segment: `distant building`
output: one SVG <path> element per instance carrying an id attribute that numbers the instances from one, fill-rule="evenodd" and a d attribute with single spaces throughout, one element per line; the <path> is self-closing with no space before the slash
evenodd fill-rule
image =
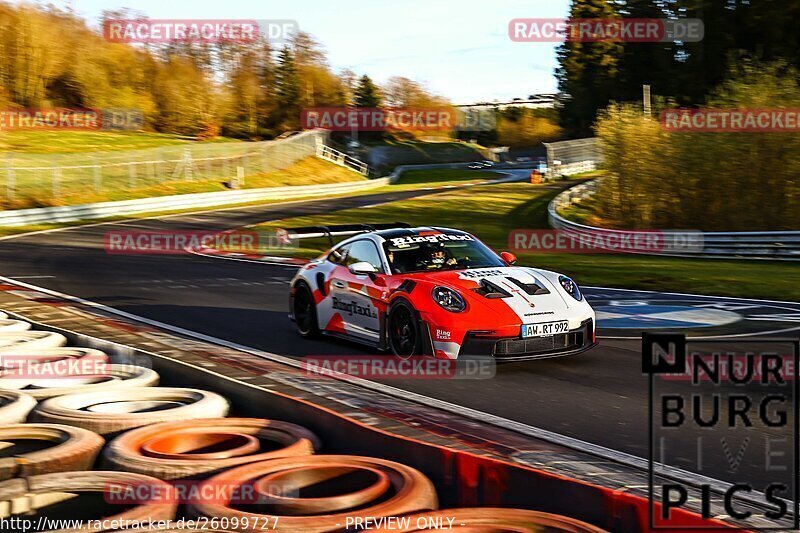
<path id="1" fill-rule="evenodd" d="M 555 107 L 561 95 L 557 94 L 542 94 L 532 95 L 528 98 L 515 98 L 509 101 L 481 102 L 457 105 L 456 107 L 460 109 L 474 109 L 478 108 L 504 110 L 510 108 L 526 108 L 530 109 L 545 108 L 550 108 Z"/>

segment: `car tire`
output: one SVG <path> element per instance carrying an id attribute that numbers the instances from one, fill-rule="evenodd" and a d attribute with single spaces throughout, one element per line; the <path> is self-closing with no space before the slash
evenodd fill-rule
<path id="1" fill-rule="evenodd" d="M 274 522 L 279 519 L 278 525 L 270 528 L 276 531 L 318 533 L 343 530 L 342 525 L 350 517 L 400 516 L 439 508 L 438 498 L 433 483 L 421 472 L 411 467 L 388 460 L 368 457 L 337 455 L 311 456 L 282 458 L 248 464 L 226 470 L 202 482 L 198 489 L 201 494 L 216 487 L 229 487 L 232 493 L 239 493 L 242 487 L 248 487 L 266 500 L 269 514 L 264 514 L 265 508 L 237 506 L 228 493 L 221 498 L 191 502 L 187 510 L 187 518 L 213 517 L 219 520 L 239 521 L 236 531 L 253 531 L 244 524 Z M 292 479 L 334 479 L 329 474 L 344 471 L 366 471 L 379 478 L 371 485 L 354 492 L 352 488 L 333 482 L 325 495 L 315 498 L 297 497 Z M 266 478 L 271 480 L 269 485 L 262 483 Z"/>
<path id="2" fill-rule="evenodd" d="M 308 338 L 314 338 L 319 336 L 320 332 L 313 293 L 309 285 L 302 281 L 295 283 L 294 294 L 292 300 L 292 314 L 294 318 L 298 333 L 303 337 Z"/>
<path id="3" fill-rule="evenodd" d="M 27 514 L 34 522 L 51 512 L 56 513 L 68 506 L 72 511 L 68 516 L 76 521 L 97 523 L 99 527 L 72 527 L 54 530 L 45 525 L 41 533 L 64 533 L 82 531 L 105 532 L 118 530 L 115 524 L 127 524 L 165 521 L 174 521 L 178 505 L 169 495 L 174 494 L 174 489 L 167 482 L 151 477 L 130 473 L 107 471 L 72 471 L 37 475 L 24 478 L 15 478 L 0 482 L 0 501 L 4 502 L 4 518 Z M 108 503 L 104 507 L 99 507 L 104 501 Z M 144 490 L 144 496 L 137 495 Z M 54 507 L 54 511 L 49 510 L 50 505 Z"/>
<path id="4" fill-rule="evenodd" d="M 67 340 L 65 336 L 59 333 L 47 331 L 35 331 L 30 330 L 18 332 L 0 333 L 0 353 L 7 355 L 29 354 L 43 349 L 47 349 L 65 346 L 67 344 Z"/>
<path id="5" fill-rule="evenodd" d="M 389 309 L 386 324 L 387 345 L 393 354 L 400 357 L 409 357 L 423 354 L 423 344 L 422 333 L 416 311 L 406 299 L 400 299 L 392 303 Z"/>
<path id="6" fill-rule="evenodd" d="M 53 397 L 71 394 L 110 390 L 116 390 L 137 387 L 153 387 L 159 384 L 159 375 L 154 370 L 138 366 L 115 364 L 103 364 L 100 371 L 100 375 L 83 378 L 78 375 L 58 377 L 28 378 L 4 377 L 0 377 L 0 391 L 15 390 L 28 394 L 38 401 L 45 400 Z"/>
<path id="7" fill-rule="evenodd" d="M 66 471 L 84 471 L 92 469 L 96 458 L 104 444 L 104 439 L 93 432 L 80 428 L 63 425 L 37 424 L 14 424 L 0 426 L 0 441 L 10 443 L 17 441 L 35 441 L 39 443 L 51 443 L 50 447 L 19 453 L 0 459 L 0 480 Z"/>
<path id="8" fill-rule="evenodd" d="M 103 453 L 103 467 L 109 470 L 134 472 L 167 480 L 204 477 L 232 467 L 279 458 L 312 455 L 320 446 L 318 438 L 305 428 L 289 423 L 263 419 L 241 418 L 223 418 L 159 423 L 127 431 L 110 442 Z M 258 443 L 257 449 L 247 450 L 226 449 L 224 443 L 236 444 L 244 438 L 255 438 Z M 214 453 L 203 452 L 195 453 L 193 449 L 214 445 Z"/>
<path id="9" fill-rule="evenodd" d="M 45 400 L 38 405 L 31 415 L 32 422 L 64 424 L 88 429 L 103 436 L 115 436 L 123 431 L 159 422 L 208 418 L 224 418 L 229 412 L 229 402 L 222 396 L 215 393 L 196 389 L 159 387 L 133 387 L 58 396 Z"/>
<path id="10" fill-rule="evenodd" d="M 10 319 L 0 319 L 0 333 L 11 333 L 27 331 L 31 329 L 31 323 L 20 320 Z"/>
<path id="11" fill-rule="evenodd" d="M 24 393 L 13 391 L 0 391 L 0 425 L 24 423 L 29 414 L 37 404 L 36 400 L 32 397 Z"/>

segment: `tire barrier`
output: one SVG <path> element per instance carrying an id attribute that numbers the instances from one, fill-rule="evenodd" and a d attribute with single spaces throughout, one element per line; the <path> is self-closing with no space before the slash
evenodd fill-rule
<path id="1" fill-rule="evenodd" d="M 534 511 L 500 508 L 468 508 L 447 510 L 416 514 L 399 518 L 391 528 L 376 528 L 369 531 L 392 531 L 396 533 L 410 533 L 420 531 L 430 531 L 446 529 L 453 529 L 467 533 L 540 533 L 544 531 L 551 533 L 608 533 L 607 531 L 584 522 L 560 515 Z"/>
<path id="2" fill-rule="evenodd" d="M 25 354 L 36 352 L 41 350 L 65 346 L 67 342 L 66 337 L 60 333 L 45 331 L 23 331 L 25 332 L 0 333 L 0 355 Z"/>
<path id="3" fill-rule="evenodd" d="M 32 421 L 45 423 L 64 424 L 85 428 L 104 436 L 111 435 L 130 429 L 159 422 L 205 418 L 221 418 L 227 415 L 229 408 L 227 400 L 218 394 L 201 390 L 184 388 L 135 387 L 103 391 L 71 394 L 50 398 L 40 403 L 32 415 Z"/>
<path id="4" fill-rule="evenodd" d="M 151 425 L 129 431 L 117 437 L 108 445 L 103 454 L 103 466 L 113 469 L 149 475 L 167 480 L 178 479 L 208 474 L 239 465 L 280 458 L 311 455 L 320 448 L 319 441 L 314 434 L 302 427 L 288 423 L 263 419 L 243 418 L 222 418 L 174 422 L 168 422 Z"/>
<path id="5" fill-rule="evenodd" d="M 0 442 L 9 446 L 3 447 L 0 459 L 0 480 L 59 472 L 91 470 L 96 458 L 104 444 L 104 439 L 91 431 L 71 426 L 38 424 L 16 424 L 0 426 Z"/>
<path id="6" fill-rule="evenodd" d="M 37 475 L 26 478 L 16 478 L 0 482 L 0 518 L 7 519 L 19 514 L 36 521 L 36 516 L 40 511 L 50 517 L 61 516 L 76 520 L 102 518 L 117 524 L 135 521 L 165 521 L 175 519 L 177 504 L 165 500 L 153 501 L 139 504 L 127 502 L 122 506 L 114 500 L 113 495 L 142 488 L 149 494 L 168 494 L 171 488 L 166 482 L 150 477 L 137 474 L 102 471 L 81 472 L 67 472 Z M 78 529 L 61 529 L 59 533 L 78 531 Z M 91 529 L 91 531 L 111 531 L 107 529 Z"/>
<path id="7" fill-rule="evenodd" d="M 527 533 L 545 531 L 572 533 L 604 533 L 602 529 L 565 516 L 525 510 L 480 508 L 437 511 L 439 498 L 431 481 L 420 471 L 400 463 L 376 458 L 341 455 L 319 456 L 320 442 L 312 432 L 295 424 L 256 418 L 226 418 L 230 405 L 222 395 L 197 389 L 158 387 L 159 375 L 148 368 L 111 364 L 104 351 L 66 346 L 67 338 L 59 333 L 29 330 L 31 324 L 0 314 L 0 520 L 24 515 L 26 521 L 42 517 L 113 522 L 161 522 L 175 519 L 179 505 L 182 513 L 170 527 L 142 527 L 134 531 L 172 533 L 184 532 L 209 533 L 266 530 L 318 533 L 368 528 L 382 517 L 394 519 L 376 531 L 414 532 L 456 528 L 467 533 Z M 86 368 L 74 363 L 96 363 L 108 373 L 40 374 L 41 367 L 57 367 L 61 361 L 65 368 Z M 114 471 L 90 471 L 101 452 L 100 466 Z M 88 529 L 63 529 L 46 533 L 79 533 Z M 103 436 L 114 437 L 105 448 Z M 33 423 L 23 424 L 29 415 Z"/>
<path id="8" fill-rule="evenodd" d="M 0 424 L 16 424 L 24 422 L 27 418 L 29 414 L 36 405 L 36 400 L 32 397 L 24 393 L 13 391 L 0 391 Z"/>
<path id="9" fill-rule="evenodd" d="M 323 532 L 341 530 L 347 518 L 393 516 L 436 509 L 439 503 L 432 482 L 419 471 L 396 462 L 367 457 L 329 455 L 278 459 L 245 465 L 225 471 L 205 481 L 202 486 L 252 486 L 259 503 L 236 506 L 227 496 L 220 501 L 192 503 L 189 510 L 193 515 L 227 519 L 238 524 L 237 531 L 245 531 L 255 523 L 263 524 L 269 518 L 270 528 L 281 531 Z"/>
<path id="10" fill-rule="evenodd" d="M 138 366 L 114 364 L 96 365 L 94 369 L 87 367 L 88 371 L 93 373 L 57 376 L 40 378 L 16 377 L 29 372 L 35 376 L 37 368 L 27 369 L 17 373 L 12 369 L 9 374 L 4 375 L 0 372 L 0 390 L 18 390 L 27 394 L 38 400 L 42 400 L 54 397 L 77 393 L 86 393 L 98 391 L 114 391 L 137 387 L 149 387 L 157 385 L 159 381 L 159 375 L 153 370 Z M 46 369 L 43 373 L 54 373 Z"/>
<path id="11" fill-rule="evenodd" d="M 57 347 L 59 348 L 40 349 L 30 353 L 6 354 L 0 348 L 0 373 L 8 371 L 12 371 L 19 368 L 24 364 L 30 366 L 59 363 L 63 361 L 68 361 L 71 363 L 79 363 L 87 366 L 91 363 L 104 364 L 109 362 L 109 358 L 103 351 L 91 348 L 71 347 Z M 18 357 L 11 357 L 15 355 Z"/>
<path id="12" fill-rule="evenodd" d="M 184 527 L 170 528 L 163 529 L 165 528 L 151 527 L 153 528 L 143 528 L 120 530 L 113 532 L 116 533 L 156 533 L 154 532 L 163 533 L 237 533 L 233 530 L 211 529 L 201 529 Z"/>
<path id="13" fill-rule="evenodd" d="M 21 332 L 25 331 L 30 330 L 31 324 L 27 322 L 19 320 L 11 319 L 0 319 L 0 333 L 10 333 Z"/>

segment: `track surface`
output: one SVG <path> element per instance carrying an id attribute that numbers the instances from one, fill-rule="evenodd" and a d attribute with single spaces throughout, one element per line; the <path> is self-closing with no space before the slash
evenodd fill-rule
<path id="1" fill-rule="evenodd" d="M 295 268 L 224 260 L 188 255 L 108 255 L 103 248 L 104 233 L 110 230 L 224 230 L 262 221 L 369 205 L 438 192 L 434 191 L 412 191 L 278 205 L 271 205 L 74 228 L 68 230 L 17 237 L 0 241 L 0 274 L 108 305 L 128 312 L 278 354 L 293 356 L 370 353 L 357 345 L 332 340 L 306 341 L 297 336 L 287 317 L 287 283 Z M 775 304 L 602 289 L 585 289 L 588 296 L 613 328 L 600 331 L 614 339 L 603 339 L 599 347 L 578 357 L 501 365 L 492 380 L 391 381 L 394 386 L 646 458 L 647 454 L 647 380 L 641 373 L 640 341 L 636 339 L 642 327 L 662 326 L 717 335 L 790 329 L 784 335 L 798 335 L 800 304 Z M 668 453 L 668 463 L 694 471 L 695 451 L 691 445 L 676 444 Z M 703 474 L 733 482 L 739 475 L 731 472 L 721 454 L 706 459 Z M 751 477 L 761 475 L 760 456 L 745 460 L 738 473 Z"/>

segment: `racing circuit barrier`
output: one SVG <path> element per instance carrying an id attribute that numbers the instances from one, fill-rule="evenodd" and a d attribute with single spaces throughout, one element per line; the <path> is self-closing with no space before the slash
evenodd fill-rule
<path id="1" fill-rule="evenodd" d="M 308 130 L 282 139 L 254 142 L 186 143 L 137 150 L 58 154 L 14 153 L 0 154 L 0 184 L 1 195 L 10 203 L 22 198 L 49 199 L 60 199 L 64 193 L 71 191 L 116 192 L 120 190 L 162 185 L 176 180 L 189 181 L 218 178 L 222 181 L 281 170 L 307 157 L 316 155 L 328 139 L 329 132 L 322 130 Z"/>
<path id="2" fill-rule="evenodd" d="M 627 253 L 634 253 L 682 257 L 692 257 L 746 259 L 800 260 L 800 231 L 719 232 L 692 232 L 668 231 L 670 237 L 678 241 L 698 243 L 703 245 L 681 247 L 679 252 L 668 250 L 626 250 Z M 547 207 L 550 226 L 576 239 L 598 237 L 610 237 L 622 235 L 646 234 L 633 230 L 614 230 L 590 226 L 571 221 L 560 215 L 559 210 L 589 198 L 597 191 L 597 179 L 577 185 L 563 192 L 554 198 Z M 592 240 L 601 243 L 604 239 Z"/>
<path id="3" fill-rule="evenodd" d="M 595 170 L 603 156 L 597 138 L 585 138 L 551 143 L 543 143 L 546 149 L 547 161 L 547 172 L 544 179 L 550 181 L 563 176 L 568 176 Z"/>
<path id="4" fill-rule="evenodd" d="M 135 363 L 150 365 L 165 386 L 130 387 L 111 392 L 65 393 L 37 404 L 21 391 L 13 404 L 28 399 L 19 411 L 24 415 L 33 408 L 33 418 L 58 417 L 57 425 L 25 424 L 0 429 L 5 441 L 33 439 L 50 442 L 51 446 L 13 461 L 19 468 L 38 467 L 15 472 L 15 477 L 0 482 L 0 521 L 20 516 L 33 520 L 64 500 L 62 492 L 70 493 L 69 518 L 86 516 L 134 520 L 214 517 L 222 527 L 209 523 L 212 530 L 238 531 L 267 530 L 302 532 L 326 532 L 350 530 L 405 531 L 437 530 L 451 519 L 466 530 L 486 529 L 532 533 L 544 529 L 563 532 L 648 531 L 646 498 L 533 468 L 392 433 L 308 400 L 258 386 L 248 375 L 205 359 L 200 365 L 31 320 L 36 336 L 21 332 L 5 334 L 18 354 L 36 353 L 43 343 L 55 348 L 69 344 L 103 352 L 114 364 Z M 675 510 L 673 526 L 728 528 L 730 524 L 706 521 L 687 511 Z M 233 501 L 232 493 L 247 498 L 248 490 L 236 492 L 237 487 L 252 487 L 257 503 Z M 180 487 L 200 487 L 188 501 L 182 499 Z M 114 467 L 115 471 L 86 469 L 100 452 L 100 468 Z M 324 484 L 324 494 L 306 494 L 301 490 Z M 70 460 L 52 461 L 62 451 Z M 73 357 L 90 357 L 98 353 L 73 353 Z M 286 371 L 273 370 L 270 375 L 287 377 Z M 252 418 L 225 418 L 229 406 L 235 416 Z M 558 458 L 550 447 L 547 461 Z M 28 320 L 13 312 L 13 320 Z M 212 399 L 212 409 L 200 403 Z"/>
<path id="5" fill-rule="evenodd" d="M 0 211 L 0 226 L 15 226 L 69 222 L 153 212 L 200 208 L 269 200 L 296 199 L 340 194 L 368 190 L 389 184 L 387 177 L 382 179 L 366 180 L 319 185 L 274 187 L 166 196 L 131 200 L 67 206 Z"/>

